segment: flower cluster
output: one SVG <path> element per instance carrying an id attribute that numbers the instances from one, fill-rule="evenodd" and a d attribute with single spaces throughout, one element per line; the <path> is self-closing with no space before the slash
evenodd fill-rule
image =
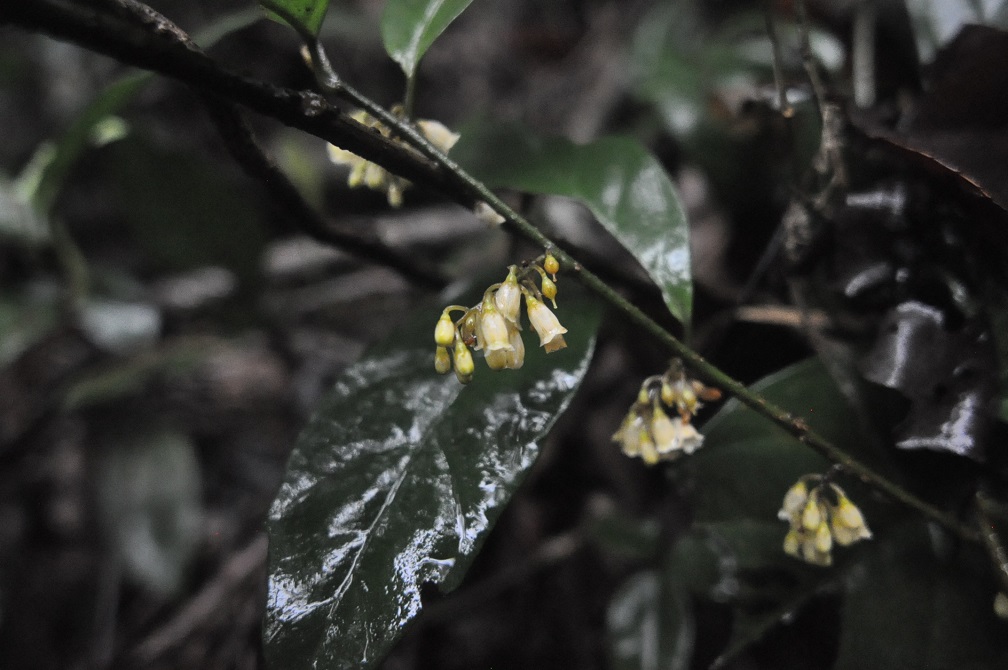
<path id="1" fill-rule="evenodd" d="M 410 183 L 403 178 L 393 175 L 379 165 L 368 161 L 350 152 L 330 144 L 328 148 L 330 160 L 336 164 L 349 166 L 350 171 L 347 181 L 348 186 L 352 188 L 364 186 L 373 190 L 385 190 L 390 207 L 401 207 L 403 200 L 403 192 Z M 459 135 L 451 131 L 439 122 L 431 120 L 416 120 L 416 126 L 420 133 L 441 151 L 448 152 L 459 139 Z M 351 115 L 353 119 L 386 137 L 392 137 L 392 130 L 364 111 L 360 110 Z M 394 109 L 393 113 L 402 114 Z"/>
<path id="2" fill-rule="evenodd" d="M 621 425 L 612 438 L 621 445 L 623 453 L 632 457 L 640 457 L 647 465 L 653 465 L 662 460 L 671 460 L 683 453 L 690 454 L 702 445 L 703 437 L 690 422 L 701 405 L 700 399 L 712 401 L 720 398 L 720 391 L 706 386 L 697 380 L 688 378 L 681 361 L 676 358 L 665 375 L 649 377 L 642 383 L 637 399 L 628 412 Z M 676 411 L 679 416 L 669 417 L 662 405 Z"/>
<path id="3" fill-rule="evenodd" d="M 873 537 L 858 507 L 850 500 L 839 486 L 828 482 L 821 475 L 804 475 L 786 494 L 778 518 L 790 523 L 790 529 L 785 538 L 783 548 L 786 553 L 813 565 L 827 566 L 832 563 L 831 550 L 834 544 L 845 546 Z"/>
<path id="4" fill-rule="evenodd" d="M 567 346 L 563 336 L 567 331 L 543 300 L 550 300 L 555 308 L 557 288 L 554 280 L 560 264 L 550 253 L 542 257 L 542 266 L 534 262 L 523 267 L 511 266 L 505 281 L 488 287 L 480 303 L 472 307 L 453 305 L 445 308 L 435 327 L 434 339 L 437 346 L 435 357 L 435 370 L 443 375 L 454 367 L 456 376 L 461 383 L 471 382 L 475 367 L 470 349 L 483 350 L 487 366 L 494 370 L 521 368 L 524 362 L 525 350 L 520 324 L 521 302 L 524 296 L 527 315 L 531 326 L 539 336 L 541 345 L 548 354 Z M 463 312 L 459 319 L 452 319 L 451 312 Z M 538 287 L 532 280 L 537 272 L 540 280 Z"/>

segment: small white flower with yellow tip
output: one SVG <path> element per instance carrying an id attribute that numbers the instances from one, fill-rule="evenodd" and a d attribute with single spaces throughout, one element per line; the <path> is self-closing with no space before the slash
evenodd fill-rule
<path id="1" fill-rule="evenodd" d="M 408 181 L 390 173 L 380 166 L 350 152 L 330 144 L 328 150 L 330 161 L 335 164 L 346 166 L 350 169 L 346 184 L 351 188 L 366 187 L 372 190 L 385 191 L 389 205 L 395 209 L 403 205 L 403 192 L 409 185 Z M 440 122 L 429 120 L 417 120 L 416 125 L 418 130 L 426 139 L 443 152 L 447 153 L 459 139 L 459 135 L 452 132 Z M 389 128 L 362 109 L 350 115 L 355 121 L 375 130 L 385 137 L 392 137 L 392 132 Z M 408 145 L 398 140 L 404 147 Z M 394 109 L 393 113 L 400 113 Z"/>
<path id="2" fill-rule="evenodd" d="M 645 463 L 650 465 L 663 460 L 672 460 L 682 455 L 690 455 L 703 445 L 704 437 L 689 421 L 699 404 L 694 400 L 689 412 L 682 412 L 682 393 L 668 393 L 672 380 L 683 389 L 703 388 L 709 397 L 714 397 L 715 389 L 709 389 L 695 380 L 687 379 L 681 361 L 675 359 L 665 375 L 648 377 L 641 385 L 637 399 L 628 412 L 620 428 L 611 438 L 620 445 L 625 455 L 640 456 Z M 670 417 L 663 407 L 675 408 L 679 414 Z M 554 258 L 552 263 L 545 270 L 558 267 Z"/>
<path id="3" fill-rule="evenodd" d="M 832 564 L 832 549 L 834 545 L 847 546 L 861 540 L 870 539 L 872 535 L 866 524 L 862 513 L 838 485 L 826 482 L 820 475 L 805 475 L 789 489 L 777 517 L 789 523 L 790 528 L 784 540 L 783 549 L 788 554 L 813 565 L 828 566 Z"/>
<path id="4" fill-rule="evenodd" d="M 517 323 L 519 319 L 522 292 L 517 279 L 517 266 L 511 266 L 505 280 L 497 290 L 494 296 L 496 306 L 509 322 Z"/>
<path id="5" fill-rule="evenodd" d="M 448 372 L 454 363 L 457 378 L 464 383 L 471 381 L 473 373 L 469 349 L 482 350 L 488 367 L 493 370 L 518 369 L 523 367 L 526 349 L 521 334 L 521 300 L 524 295 L 530 323 L 539 336 L 541 345 L 548 354 L 567 346 L 562 334 L 568 332 L 539 298 L 546 294 L 553 300 L 556 295 L 556 284 L 545 277 L 545 271 L 538 264 L 540 260 L 547 261 L 553 257 L 548 254 L 520 268 L 511 265 L 505 280 L 488 288 L 479 304 L 472 307 L 452 305 L 444 309 L 434 329 L 435 351 L 435 370 L 443 374 Z M 536 271 L 543 277 L 542 293 L 531 280 Z M 679 440 L 685 446 L 692 444 L 691 436 L 684 434 Z M 450 314 L 457 311 L 463 312 L 463 316 L 455 321 Z M 555 271 L 559 269 L 554 258 L 550 265 Z M 452 354 L 447 353 L 449 346 L 453 348 Z"/>
<path id="6" fill-rule="evenodd" d="M 562 334 L 569 332 L 560 324 L 558 319 L 548 307 L 529 292 L 525 292 L 526 306 L 531 325 L 540 338 L 540 345 L 548 353 L 554 352 L 567 346 Z"/>

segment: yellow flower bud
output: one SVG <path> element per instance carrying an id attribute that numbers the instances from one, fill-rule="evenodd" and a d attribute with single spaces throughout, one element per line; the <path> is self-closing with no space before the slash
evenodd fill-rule
<path id="1" fill-rule="evenodd" d="M 435 370 L 440 374 L 446 374 L 451 368 L 451 358 L 446 347 L 442 346 L 438 346 L 436 350 L 435 359 Z"/>
<path id="2" fill-rule="evenodd" d="M 671 407 L 675 406 L 677 398 L 674 387 L 667 382 L 663 382 L 661 388 L 661 400 L 666 406 Z"/>
<path id="3" fill-rule="evenodd" d="M 639 449 L 641 457 L 644 463 L 649 466 L 654 465 L 660 460 L 660 455 L 652 438 L 647 429 L 642 427 L 639 432 Z"/>
<path id="4" fill-rule="evenodd" d="M 396 178 L 391 178 L 387 187 L 387 201 L 390 207 L 397 209 L 401 207 L 403 203 L 403 191 L 404 182 L 402 182 Z"/>
<path id="5" fill-rule="evenodd" d="M 363 175 L 363 181 L 364 185 L 373 190 L 378 190 L 384 187 L 387 177 L 387 173 L 381 166 L 367 161 Z"/>
<path id="6" fill-rule="evenodd" d="M 838 544 L 846 546 L 861 540 L 871 538 L 872 534 L 866 525 L 863 515 L 856 505 L 840 491 L 838 497 L 838 503 L 831 516 L 831 525 L 834 539 Z M 834 484 L 834 489 L 839 490 Z"/>
<path id="7" fill-rule="evenodd" d="M 832 547 L 832 536 L 829 525 L 824 519 L 819 525 L 815 532 L 814 539 L 815 547 L 817 551 L 822 553 L 829 552 Z"/>
<path id="8" fill-rule="evenodd" d="M 839 499 L 836 515 L 837 519 L 849 528 L 857 528 L 864 525 L 864 518 L 860 510 L 845 496 Z"/>
<path id="9" fill-rule="evenodd" d="M 541 292 L 544 297 L 550 300 L 554 308 L 556 308 L 556 303 L 555 299 L 557 292 L 556 284 L 544 274 L 542 277 Z"/>
<path id="10" fill-rule="evenodd" d="M 460 333 L 463 343 L 468 346 L 479 346 L 476 333 L 478 326 L 478 321 L 479 311 L 476 309 L 470 309 L 463 317 Z"/>
<path id="11" fill-rule="evenodd" d="M 785 553 L 796 558 L 801 558 L 800 550 L 802 543 L 801 533 L 797 529 L 792 529 L 786 534 L 783 545 L 783 549 Z"/>
<path id="12" fill-rule="evenodd" d="M 695 415 L 699 405 L 696 394 L 690 386 L 684 384 L 679 394 L 679 400 L 678 404 L 680 411 L 685 416 L 690 416 Z"/>
<path id="13" fill-rule="evenodd" d="M 559 263 L 555 257 L 551 254 L 547 254 L 544 260 L 543 265 L 544 270 L 555 278 L 560 269 Z"/>
<path id="14" fill-rule="evenodd" d="M 351 188 L 356 188 L 362 185 L 364 182 L 365 173 L 367 169 L 368 163 L 362 159 L 353 165 L 347 179 L 347 185 Z"/>
<path id="15" fill-rule="evenodd" d="M 813 531 L 817 530 L 823 520 L 818 501 L 818 496 L 814 493 L 809 498 L 804 508 L 802 515 L 802 525 L 806 531 Z"/>
<path id="16" fill-rule="evenodd" d="M 471 353 L 466 345 L 460 340 L 456 340 L 453 355 L 453 359 L 456 375 L 460 382 L 465 383 L 471 381 L 475 368 L 474 362 Z"/>
<path id="17" fill-rule="evenodd" d="M 435 328 L 434 339 L 436 344 L 441 347 L 448 347 L 452 345 L 455 340 L 456 333 L 454 324 L 448 313 L 444 312 L 439 319 Z"/>

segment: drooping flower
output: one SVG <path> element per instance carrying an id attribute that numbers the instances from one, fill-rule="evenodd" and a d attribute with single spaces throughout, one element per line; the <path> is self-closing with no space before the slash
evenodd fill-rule
<path id="1" fill-rule="evenodd" d="M 372 190 L 385 191 L 389 205 L 395 209 L 403 205 L 403 193 L 411 182 L 390 173 L 382 167 L 355 154 L 330 144 L 328 150 L 330 161 L 335 164 L 346 166 L 350 169 L 346 184 L 351 188 L 364 186 Z M 452 132 L 440 122 L 429 120 L 416 120 L 416 126 L 420 133 L 443 152 L 449 151 L 460 136 Z M 385 137 L 392 137 L 391 129 L 362 109 L 350 115 L 355 121 L 376 131 Z M 394 114 L 401 115 L 401 108 L 392 110 Z M 409 146 L 396 139 L 404 148 Z"/>
<path id="2" fill-rule="evenodd" d="M 525 291 L 526 304 L 529 320 L 533 328 L 540 337 L 540 345 L 549 353 L 567 347 L 562 334 L 569 332 L 559 322 L 557 318 L 547 306 L 529 293 Z"/>
<path id="3" fill-rule="evenodd" d="M 516 266 L 511 266 L 505 280 L 497 290 L 494 296 L 495 305 L 505 317 L 510 321 L 517 324 L 520 314 L 521 298 L 522 292 L 517 279 L 517 270 Z"/>
<path id="4" fill-rule="evenodd" d="M 455 344 L 453 355 L 453 359 L 456 376 L 460 382 L 464 384 L 469 383 L 472 379 L 475 367 L 471 352 L 461 339 L 458 339 Z"/>
<path id="5" fill-rule="evenodd" d="M 441 123 L 435 120 L 430 120 L 420 119 L 416 121 L 416 126 L 422 135 L 435 146 L 443 152 L 446 153 L 456 144 L 460 137 L 460 135 L 451 131 Z"/>
<path id="6" fill-rule="evenodd" d="M 452 305 L 444 309 L 434 329 L 435 344 L 440 348 L 435 355 L 435 369 L 439 372 L 447 372 L 453 360 L 457 377 L 465 383 L 473 378 L 466 356 L 471 360 L 469 349 L 482 350 L 488 367 L 494 370 L 517 369 L 523 367 L 526 350 L 521 331 L 521 299 L 524 294 L 530 323 L 540 337 L 540 344 L 548 354 L 567 346 L 563 336 L 568 330 L 560 325 L 558 319 L 539 299 L 539 293 L 531 278 L 536 271 L 545 277 L 544 269 L 534 261 L 521 267 L 511 265 L 505 280 L 488 288 L 479 304 L 472 307 Z M 545 293 L 555 297 L 556 285 L 550 279 Z M 463 311 L 463 317 L 453 320 L 451 314 L 456 311 Z M 450 361 L 446 361 L 448 347 L 454 347 Z M 688 438 L 686 444 L 692 444 Z"/>
<path id="7" fill-rule="evenodd" d="M 832 564 L 832 549 L 834 545 L 846 546 L 863 539 L 870 539 L 872 535 L 865 523 L 863 515 L 837 484 L 825 482 L 823 477 L 818 475 L 805 475 L 788 490 L 778 515 L 780 519 L 788 522 L 790 527 L 782 545 L 785 553 L 817 566 L 827 566 Z"/>
<path id="8" fill-rule="evenodd" d="M 502 313 L 497 309 L 493 297 L 488 295 L 482 303 L 477 330 L 477 338 L 480 345 L 487 353 L 499 351 L 512 351 L 513 347 L 511 343 L 507 326 L 507 321 Z"/>
<path id="9" fill-rule="evenodd" d="M 680 417 L 669 418 L 657 403 L 653 404 L 651 429 L 657 451 L 666 459 L 674 458 L 682 454 L 691 454 L 703 444 L 703 437 L 692 424 L 684 422 Z"/>
<path id="10" fill-rule="evenodd" d="M 508 322 L 509 336 L 509 340 L 512 345 L 513 350 L 507 354 L 507 363 L 506 367 L 510 369 L 519 369 L 523 366 L 525 354 L 525 346 L 521 334 L 519 326 L 515 323 Z"/>
<path id="11" fill-rule="evenodd" d="M 666 392 L 670 377 L 682 380 L 686 387 L 692 389 L 691 380 L 686 379 L 681 363 L 677 359 L 665 375 L 649 377 L 641 384 L 637 399 L 628 412 L 620 428 L 613 436 L 613 440 L 620 443 L 624 453 L 631 456 L 640 456 L 645 462 L 650 464 L 663 460 L 671 460 L 692 453 L 702 446 L 705 437 L 689 422 L 693 414 L 680 412 L 671 418 L 664 407 L 680 409 L 680 396 L 671 396 Z M 648 451 L 649 445 L 655 450 L 653 454 Z"/>
<path id="12" fill-rule="evenodd" d="M 831 529 L 834 540 L 841 545 L 846 546 L 863 539 L 870 539 L 873 535 L 866 525 L 863 515 L 859 508 L 837 487 L 835 487 L 838 497 L 838 503 L 831 517 Z"/>
<path id="13" fill-rule="evenodd" d="M 435 370 L 440 374 L 446 374 L 451 368 L 451 358 L 446 347 L 442 346 L 438 346 L 435 355 Z"/>
<path id="14" fill-rule="evenodd" d="M 446 309 L 442 314 L 435 327 L 434 339 L 436 344 L 441 347 L 447 347 L 452 345 L 456 336 L 456 329 L 448 311 Z"/>

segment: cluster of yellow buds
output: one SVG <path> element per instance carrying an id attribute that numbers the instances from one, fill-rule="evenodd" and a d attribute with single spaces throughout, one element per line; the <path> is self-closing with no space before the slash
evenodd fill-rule
<path id="1" fill-rule="evenodd" d="M 637 399 L 628 412 L 621 425 L 612 438 L 621 445 L 623 453 L 632 457 L 640 457 L 647 465 L 653 465 L 662 460 L 671 460 L 682 454 L 690 454 L 702 445 L 704 438 L 690 422 L 701 405 L 700 399 L 711 401 L 719 399 L 721 395 L 720 390 L 706 386 L 698 380 L 688 378 L 682 363 L 679 359 L 675 359 L 665 374 L 646 378 L 640 388 Z M 679 416 L 669 417 L 662 405 L 675 410 Z"/>
<path id="2" fill-rule="evenodd" d="M 379 165 L 368 161 L 350 152 L 330 144 L 328 147 L 329 157 L 333 163 L 348 166 L 350 171 L 347 181 L 348 186 L 352 188 L 364 186 L 373 190 L 385 191 L 390 207 L 399 208 L 403 201 L 403 192 L 410 183 L 403 178 L 393 175 Z M 423 136 L 440 150 L 447 153 L 459 139 L 459 135 L 451 131 L 440 122 L 420 119 L 415 122 L 416 127 Z M 386 137 L 392 137 L 392 130 L 361 109 L 350 117 Z M 393 108 L 393 113 L 402 117 L 401 108 Z"/>
<path id="3" fill-rule="evenodd" d="M 845 546 L 873 537 L 860 510 L 837 485 L 826 481 L 822 475 L 804 475 L 786 493 L 778 518 L 790 523 L 790 529 L 785 538 L 783 548 L 786 553 L 813 565 L 827 566 L 832 564 L 831 550 L 834 544 Z"/>
<path id="4" fill-rule="evenodd" d="M 548 354 L 567 346 L 563 336 L 567 331 L 543 300 L 550 300 L 555 308 L 557 288 L 554 280 L 560 264 L 551 254 L 546 254 L 539 265 L 538 260 L 522 267 L 511 266 L 504 281 L 488 288 L 479 304 L 472 307 L 452 305 L 445 308 L 435 327 L 434 339 L 437 346 L 435 357 L 435 370 L 443 375 L 453 368 L 459 381 L 465 383 L 471 382 L 475 367 L 470 349 L 483 350 L 487 366 L 494 370 L 521 368 L 524 362 L 525 350 L 520 323 L 521 301 L 524 297 L 529 322 L 540 338 L 540 344 Z M 462 317 L 455 319 L 450 315 L 454 312 L 462 312 Z M 539 287 L 532 280 L 535 274 L 539 275 Z"/>

